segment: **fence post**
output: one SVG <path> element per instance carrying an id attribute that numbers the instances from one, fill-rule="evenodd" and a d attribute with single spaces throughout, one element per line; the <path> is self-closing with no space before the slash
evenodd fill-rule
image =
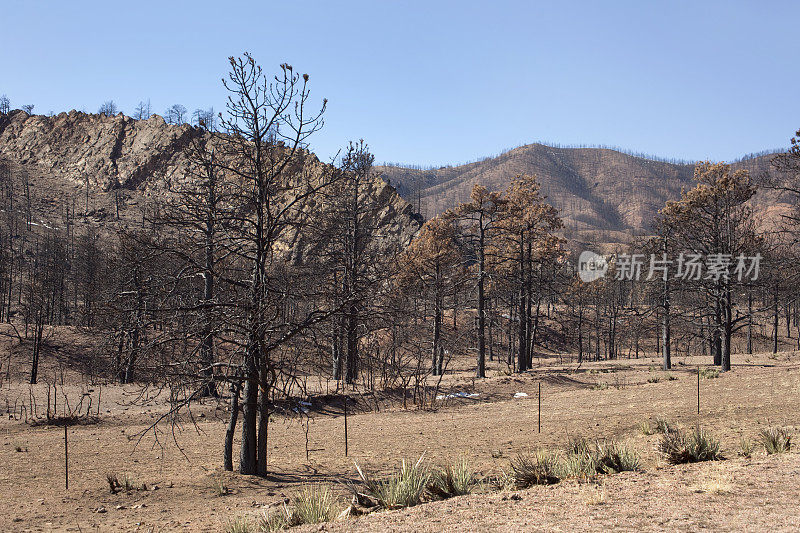
<path id="1" fill-rule="evenodd" d="M 700 412 L 700 367 L 698 364 L 697 371 L 697 413 L 699 416 Z"/>
<path id="2" fill-rule="evenodd" d="M 68 455 L 68 426 L 65 420 L 64 429 L 64 439 L 65 461 L 65 490 L 69 490 L 69 478 Z"/>
<path id="3" fill-rule="evenodd" d="M 539 381 L 538 386 L 538 433 L 541 433 L 541 381 Z"/>

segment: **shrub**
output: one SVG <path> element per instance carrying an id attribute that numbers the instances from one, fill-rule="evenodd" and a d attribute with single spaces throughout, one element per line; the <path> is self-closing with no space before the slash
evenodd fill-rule
<path id="1" fill-rule="evenodd" d="M 137 491 L 141 490 L 146 492 L 147 488 L 145 483 L 138 484 L 127 474 L 123 474 L 121 481 L 116 473 L 106 473 L 106 479 L 111 493 L 115 494 L 121 490 L 126 492 Z"/>
<path id="2" fill-rule="evenodd" d="M 568 441 L 564 449 L 564 459 L 560 466 L 560 472 L 559 477 L 564 478 L 586 478 L 594 476 L 597 472 L 596 467 L 596 460 L 594 452 L 594 446 L 588 439 L 581 437 L 571 437 Z"/>
<path id="3" fill-rule="evenodd" d="M 286 529 L 300 524 L 293 524 L 292 519 L 293 519 L 292 514 L 285 502 L 279 509 L 270 513 L 262 512 L 261 516 L 258 518 L 256 531 L 260 533 L 267 533 Z"/>
<path id="4" fill-rule="evenodd" d="M 515 476 L 513 470 L 502 469 L 499 475 L 492 477 L 488 479 L 488 484 L 496 489 L 500 491 L 511 491 L 516 490 Z"/>
<path id="5" fill-rule="evenodd" d="M 300 490 L 294 497 L 292 502 L 293 506 L 290 522 L 294 525 L 307 524 L 314 524 L 329 521 L 334 518 L 333 499 L 331 494 L 327 487 L 309 485 Z"/>
<path id="6" fill-rule="evenodd" d="M 140 491 L 138 490 L 146 491 L 147 487 L 145 483 L 138 484 L 132 477 L 127 474 L 124 474 L 121 482 L 121 486 L 123 490 L 127 492 L 134 491 Z"/>
<path id="7" fill-rule="evenodd" d="M 673 381 L 678 380 L 678 377 L 671 373 L 667 373 L 666 376 L 667 381 Z"/>
<path id="8" fill-rule="evenodd" d="M 597 475 L 597 463 L 594 455 L 590 453 L 582 454 L 574 454 L 568 453 L 560 464 L 559 471 L 559 477 L 563 479 L 570 478 L 574 478 L 585 479 Z"/>
<path id="9" fill-rule="evenodd" d="M 591 453 L 592 446 L 591 442 L 587 439 L 583 437 L 570 437 L 568 440 L 564 450 L 567 455 L 583 455 Z"/>
<path id="10" fill-rule="evenodd" d="M 751 457 L 754 449 L 754 444 L 752 440 L 747 438 L 742 438 L 740 441 L 740 446 L 739 455 L 743 457 L 747 458 Z"/>
<path id="11" fill-rule="evenodd" d="M 720 374 L 719 370 L 714 368 L 702 368 L 700 371 L 700 377 L 703 379 L 711 379 L 718 378 Z"/>
<path id="12" fill-rule="evenodd" d="M 695 429 L 688 433 L 678 429 L 672 429 L 663 434 L 659 447 L 660 451 L 666 456 L 668 462 L 672 464 L 680 464 L 722 459 L 719 449 L 719 442 L 701 429 Z"/>
<path id="13" fill-rule="evenodd" d="M 778 427 L 770 427 L 772 428 L 763 429 L 760 434 L 761 441 L 767 454 L 778 454 L 788 452 L 791 447 L 791 436 L 786 429 Z"/>
<path id="14" fill-rule="evenodd" d="M 626 471 L 638 471 L 641 467 L 641 461 L 637 452 L 631 448 L 614 441 L 605 443 L 596 442 L 595 458 L 596 468 L 599 473 L 611 474 Z"/>
<path id="15" fill-rule="evenodd" d="M 656 376 L 652 376 L 647 379 L 647 383 L 658 383 L 661 381 L 660 377 Z"/>
<path id="16" fill-rule="evenodd" d="M 535 485 L 541 485 L 554 484 L 560 481 L 560 472 L 561 468 L 557 456 L 540 449 L 531 454 L 523 455 L 518 455 L 511 463 L 515 484 L 517 488 L 525 488 Z"/>
<path id="17" fill-rule="evenodd" d="M 213 487 L 214 491 L 217 496 L 223 496 L 229 494 L 230 490 L 222 477 L 216 477 L 213 481 Z"/>
<path id="18" fill-rule="evenodd" d="M 442 468 L 438 469 L 431 475 L 428 487 L 428 490 L 432 495 L 443 499 L 455 496 L 465 495 L 471 492 L 474 481 L 474 474 L 466 458 L 462 458 L 454 463 L 447 465 Z"/>
<path id="19" fill-rule="evenodd" d="M 592 390 L 605 390 L 609 387 L 607 383 L 605 382 L 598 382 L 592 386 Z"/>
<path id="20" fill-rule="evenodd" d="M 372 478 L 365 474 L 356 463 L 356 467 L 366 496 L 374 500 L 383 508 L 393 509 L 412 506 L 420 504 L 430 479 L 430 474 L 422 464 L 424 455 L 415 463 L 402 461 L 401 469 L 386 479 L 380 480 Z M 356 493 L 357 497 L 363 494 Z"/>
<path id="21" fill-rule="evenodd" d="M 249 517 L 243 517 L 239 517 L 229 520 L 224 529 L 225 533 L 250 533 L 256 531 L 256 530 L 252 521 Z"/>
<path id="22" fill-rule="evenodd" d="M 657 416 L 655 420 L 655 432 L 657 433 L 664 434 L 674 430 L 674 426 L 666 419 L 662 417 Z"/>

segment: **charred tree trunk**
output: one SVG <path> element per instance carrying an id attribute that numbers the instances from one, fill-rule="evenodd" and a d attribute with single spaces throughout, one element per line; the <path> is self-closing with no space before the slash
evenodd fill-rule
<path id="1" fill-rule="evenodd" d="M 230 413 L 225 436 L 223 458 L 224 469 L 227 471 L 233 471 L 233 450 L 234 438 L 239 412 L 239 401 L 241 385 L 235 378 L 230 387 L 231 398 Z"/>

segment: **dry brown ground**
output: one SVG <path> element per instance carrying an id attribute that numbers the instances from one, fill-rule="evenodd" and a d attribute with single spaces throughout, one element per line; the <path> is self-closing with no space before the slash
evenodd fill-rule
<path id="1" fill-rule="evenodd" d="M 225 473 L 219 468 L 225 412 L 212 404 L 200 409 L 196 427 L 187 421 L 177 434 L 162 433 L 160 446 L 150 433 L 140 441 L 129 437 L 146 428 L 165 407 L 159 400 L 146 407 L 130 405 L 122 387 L 104 387 L 100 424 L 69 427 L 70 489 L 64 490 L 63 427 L 32 426 L 5 416 L 0 425 L 0 531 L 220 531 L 232 517 L 258 514 L 262 507 L 282 501 L 306 481 L 330 482 L 354 476 L 353 459 L 375 471 L 388 472 L 403 458 L 424 457 L 434 464 L 466 454 L 483 476 L 501 472 L 515 454 L 539 446 L 556 447 L 573 435 L 619 438 L 631 442 L 645 457 L 646 472 L 604 478 L 602 488 L 571 483 L 523 491 L 519 501 L 506 494 L 476 495 L 324 526 L 331 530 L 392 530 L 645 529 L 696 529 L 705 527 L 736 529 L 799 528 L 797 509 L 799 457 L 793 453 L 781 458 L 758 456 L 748 461 L 735 458 L 741 437 L 755 438 L 760 428 L 776 424 L 797 430 L 797 396 L 800 391 L 800 356 L 790 352 L 777 358 L 736 356 L 733 372 L 701 382 L 701 424 L 721 439 L 723 450 L 730 460 L 715 464 L 674 467 L 664 465 L 653 448 L 658 437 L 641 435 L 637 427 L 645 419 L 663 415 L 685 426 L 697 424 L 695 364 L 708 359 L 681 359 L 672 373 L 678 380 L 647 383 L 649 376 L 664 376 L 653 358 L 585 364 L 579 369 L 550 364 L 523 376 L 505 376 L 494 366 L 485 382 L 475 382 L 461 372 L 445 381 L 446 392 L 468 391 L 480 394 L 478 398 L 449 400 L 436 411 L 407 411 L 397 408 L 357 414 L 349 418 L 350 458 L 343 457 L 343 419 L 335 413 L 314 415 L 309 427 L 308 460 L 303 426 L 295 420 L 279 419 L 270 426 L 271 479 L 264 480 Z M 104 475 L 110 472 L 128 475 L 151 490 L 110 495 Z M 29 396 L 29 386 L 5 383 L 0 393 L 0 405 Z M 543 382 L 542 433 L 537 433 L 537 385 Z M 219 497 L 213 485 L 222 478 L 231 492 Z M 704 486 L 724 486 L 721 495 L 702 491 Z M 38 385 L 34 392 L 41 399 L 46 388 Z M 526 392 L 529 397 L 513 399 L 515 392 Z"/>

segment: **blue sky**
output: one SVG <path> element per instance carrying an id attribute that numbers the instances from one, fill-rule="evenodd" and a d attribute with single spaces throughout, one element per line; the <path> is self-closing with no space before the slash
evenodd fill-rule
<path id="1" fill-rule="evenodd" d="M 227 71 L 227 57 L 248 50 L 270 72 L 284 61 L 309 74 L 314 97 L 330 99 L 325 128 L 312 139 L 312 148 L 325 160 L 351 139 L 365 138 L 378 160 L 433 165 L 466 161 L 539 140 L 570 144 L 609 144 L 666 157 L 725 160 L 751 152 L 784 146 L 800 125 L 800 66 L 797 54 L 797 22 L 800 18 L 800 2 L 756 1 L 415 2 L 365 1 L 244 2 L 168 1 L 116 2 L 3 0 L 0 36 L 0 94 L 7 93 L 14 107 L 32 103 L 38 113 L 73 109 L 95 112 L 102 102 L 111 98 L 129 115 L 140 100 L 149 98 L 155 112 L 162 113 L 171 104 L 222 109 L 226 97 L 220 81 Z"/>

